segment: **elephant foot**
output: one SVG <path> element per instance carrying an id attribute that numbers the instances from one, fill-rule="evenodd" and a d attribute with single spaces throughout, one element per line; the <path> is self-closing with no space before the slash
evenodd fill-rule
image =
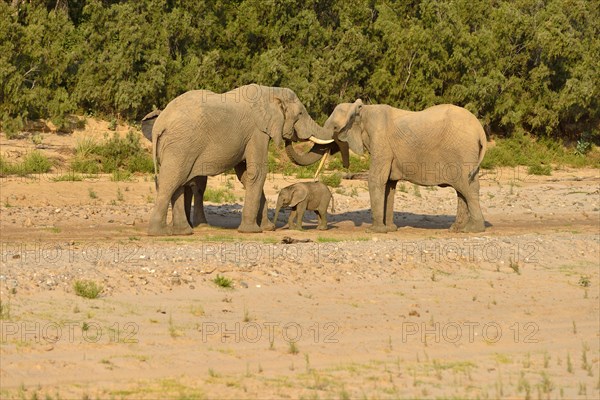
<path id="1" fill-rule="evenodd" d="M 449 229 L 450 232 L 463 232 L 463 231 L 465 228 L 465 224 L 459 224 L 455 222 L 456 223 L 453 223 Z"/>
<path id="2" fill-rule="evenodd" d="M 150 225 L 148 229 L 148 235 L 151 236 L 169 236 L 173 234 L 172 231 L 171 227 L 166 225 Z"/>
<path id="3" fill-rule="evenodd" d="M 469 220 L 469 221 L 463 229 L 463 232 L 474 233 L 481 232 L 485 231 L 485 226 L 483 221 L 477 221 Z"/>
<path id="4" fill-rule="evenodd" d="M 388 227 L 385 225 L 373 225 L 365 230 L 368 233 L 387 233 L 388 231 Z"/>
<path id="5" fill-rule="evenodd" d="M 320 230 L 328 230 L 328 229 L 327 225 L 322 226 L 320 225 L 315 229 Z"/>
<path id="6" fill-rule="evenodd" d="M 386 232 L 396 232 L 398 229 L 398 227 L 394 224 L 390 225 L 386 225 Z"/>
<path id="7" fill-rule="evenodd" d="M 194 223 L 193 226 L 194 228 L 199 227 L 207 227 L 210 225 L 206 222 L 201 222 L 197 223 Z"/>
<path id="8" fill-rule="evenodd" d="M 291 230 L 303 231 L 304 230 L 301 225 L 290 225 L 289 228 Z"/>
<path id="9" fill-rule="evenodd" d="M 261 224 L 261 227 L 262 231 L 274 231 L 276 228 L 274 223 L 273 225 L 273 223 L 269 221 L 266 223 Z"/>
<path id="10" fill-rule="evenodd" d="M 238 228 L 238 232 L 243 233 L 260 233 L 263 231 L 262 230 L 256 223 L 252 224 L 246 224 L 242 223 Z"/>
<path id="11" fill-rule="evenodd" d="M 184 226 L 178 227 L 173 227 L 172 234 L 173 235 L 192 235 L 193 233 L 193 229 L 188 225 Z"/>

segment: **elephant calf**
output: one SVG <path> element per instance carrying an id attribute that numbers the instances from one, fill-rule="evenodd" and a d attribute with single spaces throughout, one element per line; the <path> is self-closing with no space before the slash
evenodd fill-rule
<path id="1" fill-rule="evenodd" d="M 317 229 L 322 230 L 327 230 L 327 209 L 331 200 L 332 204 L 332 212 L 335 212 L 332 195 L 328 187 L 324 184 L 320 182 L 301 182 L 286 187 L 281 190 L 279 194 L 276 207 L 274 224 L 276 224 L 278 218 L 279 212 L 282 207 L 292 207 L 288 223 L 290 229 L 296 229 L 301 230 L 303 217 L 306 210 L 314 210 L 318 217 L 319 223 Z"/>

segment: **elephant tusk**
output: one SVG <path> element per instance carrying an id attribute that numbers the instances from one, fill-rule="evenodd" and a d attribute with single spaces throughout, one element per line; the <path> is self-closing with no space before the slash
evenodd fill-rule
<path id="1" fill-rule="evenodd" d="M 314 181 L 316 181 L 318 180 L 318 176 L 326 160 L 330 153 L 330 152 L 329 148 L 324 154 L 319 165 L 314 177 Z"/>
<path id="2" fill-rule="evenodd" d="M 334 140 L 333 139 L 327 140 L 320 139 L 310 135 L 309 140 L 317 144 L 324 145 L 334 142 Z"/>

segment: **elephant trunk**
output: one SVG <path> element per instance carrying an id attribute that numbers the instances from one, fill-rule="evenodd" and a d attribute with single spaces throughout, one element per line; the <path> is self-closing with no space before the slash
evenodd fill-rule
<path id="1" fill-rule="evenodd" d="M 294 162 L 296 165 L 305 166 L 311 165 L 319 161 L 329 149 L 331 155 L 341 151 L 343 165 L 345 169 L 349 167 L 349 148 L 347 143 L 339 140 L 338 141 L 337 136 L 333 138 L 335 142 L 330 144 L 314 144 L 306 153 L 299 153 L 294 149 L 292 141 L 286 141 L 285 145 L 286 153 L 292 162 Z"/>
<path id="2" fill-rule="evenodd" d="M 299 139 L 304 140 L 310 139 L 311 140 L 315 140 L 317 142 L 322 141 L 326 141 L 330 143 L 333 136 L 333 130 L 326 128 L 320 126 L 311 118 L 306 114 L 295 123 L 294 128 L 295 132 Z"/>
<path id="3" fill-rule="evenodd" d="M 305 153 L 300 153 L 296 151 L 293 147 L 292 141 L 286 141 L 286 147 L 285 145 L 286 152 L 291 161 L 298 165 L 303 166 L 307 166 L 319 161 L 323 156 L 328 149 L 332 149 L 332 153 L 333 151 L 332 147 L 335 144 L 329 145 L 323 145 L 315 144 Z"/>

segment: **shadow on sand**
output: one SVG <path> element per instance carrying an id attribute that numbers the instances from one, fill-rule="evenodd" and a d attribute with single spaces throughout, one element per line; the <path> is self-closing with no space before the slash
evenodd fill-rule
<path id="1" fill-rule="evenodd" d="M 455 215 L 418 214 L 407 212 L 394 212 L 394 222 L 399 228 L 406 227 L 410 227 L 424 229 L 449 229 L 455 219 Z M 205 205 L 205 212 L 209 225 L 229 229 L 234 229 L 238 227 L 241 220 L 241 214 L 242 206 L 239 204 L 228 204 L 219 206 L 209 205 Z M 364 209 L 335 214 L 328 214 L 328 221 L 329 229 L 338 229 L 338 225 L 346 221 L 351 221 L 355 227 L 370 226 L 371 222 L 371 213 L 370 209 Z M 304 229 L 309 230 L 316 229 L 318 221 L 316 213 L 312 211 L 306 211 L 303 223 Z M 277 228 L 286 227 L 290 211 L 288 208 L 280 212 Z M 273 221 L 274 215 L 274 210 L 270 209 L 268 213 L 269 218 Z M 493 225 L 488 222 L 485 222 L 486 229 Z"/>

